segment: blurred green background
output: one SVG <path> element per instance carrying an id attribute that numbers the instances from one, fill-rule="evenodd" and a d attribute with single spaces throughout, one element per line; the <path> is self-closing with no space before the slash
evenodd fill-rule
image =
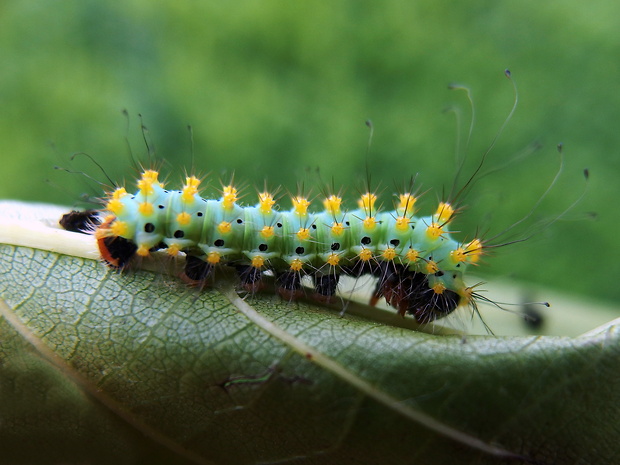
<path id="1" fill-rule="evenodd" d="M 475 102 L 476 122 L 465 172 L 470 173 L 510 112 L 514 91 L 502 71 L 509 67 L 518 86 L 520 102 L 516 113 L 489 156 L 487 168 L 505 167 L 482 178 L 462 203 L 467 207 L 456 228 L 492 237 L 526 214 L 549 185 L 558 166 L 556 143 L 564 143 L 567 169 L 539 210 L 504 239 L 534 236 L 524 243 L 503 248 L 480 270 L 483 276 L 501 275 L 612 301 L 620 299 L 620 288 L 615 281 L 620 217 L 613 199 L 618 197 L 620 84 L 620 3 L 612 1 L 399 1 L 308 1 L 260 0 L 156 2 L 141 0 L 119 2 L 83 1 L 7 1 L 0 3 L 0 140 L 3 168 L 0 172 L 0 198 L 15 198 L 78 205 L 81 192 L 97 196 L 101 188 L 83 176 L 53 170 L 54 165 L 85 171 L 103 181 L 100 171 L 85 158 L 70 162 L 72 152 L 85 151 L 101 164 L 113 180 L 133 180 L 135 173 L 125 139 L 129 138 L 134 158 L 147 161 L 138 115 L 142 113 L 151 143 L 173 181 L 193 165 L 187 125 L 192 124 L 196 172 L 209 175 L 212 192 L 232 176 L 245 185 L 246 200 L 254 203 L 254 190 L 265 185 L 294 191 L 300 181 L 317 196 L 321 182 L 343 187 L 351 198 L 364 186 L 368 132 L 364 122 L 371 118 L 375 129 L 367 165 L 386 205 L 393 192 L 415 174 L 428 212 L 451 186 L 455 170 L 456 123 L 449 107 L 461 109 L 464 128 L 469 124 L 466 93 L 447 90 L 451 81 L 469 85 Z M 592 174 L 588 194 L 579 205 L 550 227 L 536 227 L 558 215 L 580 195 L 584 185 L 582 170 L 587 166 Z M 532 157 L 509 164 L 535 140 L 543 145 Z M 130 113 L 129 126 L 122 110 Z"/>

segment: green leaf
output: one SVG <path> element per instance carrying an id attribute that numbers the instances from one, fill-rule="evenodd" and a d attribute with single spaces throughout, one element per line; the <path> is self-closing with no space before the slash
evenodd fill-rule
<path id="1" fill-rule="evenodd" d="M 305 464 L 382 463 L 444 464 L 449 463 L 537 463 L 612 463 L 620 452 L 617 429 L 619 409 L 619 333 L 614 324 L 580 337 L 506 337 L 427 334 L 308 304 L 283 302 L 274 296 L 242 298 L 226 277 L 202 292 L 187 289 L 178 279 L 165 273 L 139 270 L 122 274 L 112 272 L 97 261 L 92 237 L 52 228 L 62 210 L 52 207 L 33 208 L 6 203 L 0 205 L 0 314 L 0 447 L 4 463 L 179 463 L 230 464 L 285 463 Z M 154 263 L 159 271 L 171 268 L 161 257 Z"/>

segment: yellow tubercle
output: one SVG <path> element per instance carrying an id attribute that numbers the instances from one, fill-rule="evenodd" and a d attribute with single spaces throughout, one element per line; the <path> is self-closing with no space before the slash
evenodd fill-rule
<path id="1" fill-rule="evenodd" d="M 368 249 L 362 249 L 358 255 L 361 261 L 368 261 L 372 259 L 373 257 L 372 251 Z"/>
<path id="2" fill-rule="evenodd" d="M 373 230 L 376 226 L 376 221 L 375 217 L 367 216 L 363 221 L 363 225 L 366 230 Z"/>
<path id="3" fill-rule="evenodd" d="M 115 200 L 120 199 L 128 194 L 125 188 L 123 187 L 118 187 L 112 194 L 112 199 Z"/>
<path id="4" fill-rule="evenodd" d="M 173 245 L 169 245 L 167 249 L 167 254 L 171 256 L 175 256 L 178 255 L 181 249 L 179 245 L 177 244 L 171 244 Z"/>
<path id="5" fill-rule="evenodd" d="M 409 218 L 408 218 L 404 216 L 400 216 L 396 218 L 395 223 L 395 228 L 400 231 L 404 231 L 408 230 L 410 222 Z"/>
<path id="6" fill-rule="evenodd" d="M 292 198 L 292 201 L 295 213 L 300 216 L 306 216 L 308 209 L 310 205 L 310 201 L 307 198 L 298 196 Z"/>
<path id="7" fill-rule="evenodd" d="M 119 200 L 121 199 L 112 198 L 106 205 L 106 209 L 116 215 L 120 215 L 122 212 L 124 208 L 124 204 Z"/>
<path id="8" fill-rule="evenodd" d="M 446 289 L 445 285 L 439 282 L 437 282 L 432 286 L 432 290 L 437 294 L 443 294 L 443 293 Z"/>
<path id="9" fill-rule="evenodd" d="M 433 261 L 434 260 L 429 260 L 426 264 L 426 268 L 427 274 L 433 274 L 438 272 L 439 270 L 438 264 Z"/>
<path id="10" fill-rule="evenodd" d="M 330 195 L 332 196 L 327 197 L 323 202 L 326 212 L 333 215 L 340 213 L 340 208 L 342 201 L 341 197 L 334 195 Z"/>
<path id="11" fill-rule="evenodd" d="M 218 264 L 221 260 L 221 256 L 219 252 L 216 251 L 212 251 L 208 253 L 207 258 L 207 262 L 211 264 Z"/>
<path id="12" fill-rule="evenodd" d="M 140 245 L 137 250 L 136 253 L 138 255 L 144 257 L 146 257 L 150 255 L 149 249 L 150 248 L 144 245 Z"/>
<path id="13" fill-rule="evenodd" d="M 189 224 L 191 221 L 191 215 L 186 212 L 182 212 L 178 214 L 176 219 L 179 225 L 185 226 Z"/>
<path id="14" fill-rule="evenodd" d="M 182 190 L 182 198 L 183 202 L 190 202 L 194 200 L 197 193 L 198 195 L 198 187 L 200 183 L 200 180 L 194 176 L 189 176 L 191 177 L 186 177 L 186 182 Z"/>
<path id="15" fill-rule="evenodd" d="M 384 260 L 388 261 L 392 261 L 396 257 L 396 253 L 395 249 L 390 247 L 390 248 L 385 249 L 382 253 L 382 256 Z"/>
<path id="16" fill-rule="evenodd" d="M 426 228 L 426 235 L 431 239 L 436 239 L 440 237 L 444 232 L 440 224 L 434 222 Z"/>
<path id="17" fill-rule="evenodd" d="M 482 243 L 479 239 L 475 239 L 469 243 L 465 247 L 465 253 L 469 262 L 474 263 L 478 262 L 483 252 L 483 247 Z"/>
<path id="18" fill-rule="evenodd" d="M 405 256 L 405 258 L 411 263 L 412 263 L 418 260 L 419 256 L 419 252 L 416 250 L 410 247 Z"/>
<path id="19" fill-rule="evenodd" d="M 374 194 L 369 192 L 362 195 L 358 202 L 359 207 L 363 209 L 368 213 L 372 212 L 375 203 L 378 197 Z"/>
<path id="20" fill-rule="evenodd" d="M 253 257 L 251 261 L 251 265 L 255 268 L 259 269 L 263 267 L 264 265 L 265 260 L 264 259 L 262 256 L 256 255 L 258 256 Z"/>
<path id="21" fill-rule="evenodd" d="M 117 236 L 126 237 L 126 236 L 128 232 L 128 226 L 126 222 L 124 221 L 116 220 L 111 225 L 110 229 L 113 236 Z"/>
<path id="22" fill-rule="evenodd" d="M 236 188 L 231 185 L 223 187 L 223 194 L 221 199 L 223 208 L 228 210 L 232 209 L 234 205 L 238 199 L 238 192 Z"/>
<path id="23" fill-rule="evenodd" d="M 414 213 L 414 206 L 417 199 L 415 196 L 410 193 L 404 193 L 399 195 L 399 202 L 397 206 L 397 210 L 404 216 Z"/>
<path id="24" fill-rule="evenodd" d="M 336 222 L 335 221 L 331 227 L 331 231 L 332 235 L 336 236 L 340 236 L 344 233 L 345 229 L 342 223 Z"/>
<path id="25" fill-rule="evenodd" d="M 143 202 L 139 204 L 138 208 L 138 212 L 143 215 L 148 216 L 152 215 L 154 210 L 153 204 L 150 202 Z"/>
<path id="26" fill-rule="evenodd" d="M 340 258 L 339 258 L 338 254 L 333 253 L 329 255 L 326 261 L 326 263 L 330 265 L 331 266 L 337 266 L 339 263 Z"/>
<path id="27" fill-rule="evenodd" d="M 148 196 L 153 194 L 154 192 L 153 186 L 155 185 L 163 187 L 161 183 L 158 182 L 158 177 L 159 173 L 154 170 L 145 170 L 142 175 L 141 179 L 138 181 L 137 186 L 140 191 L 144 196 Z"/>
<path id="28" fill-rule="evenodd" d="M 147 181 L 152 183 L 154 184 L 158 183 L 158 175 L 159 175 L 158 171 L 154 170 L 145 170 L 142 175 L 141 180 Z"/>
<path id="29" fill-rule="evenodd" d="M 293 271 L 301 271 L 303 267 L 303 263 L 300 259 L 296 258 L 292 260 L 290 264 L 290 270 Z"/>
<path id="30" fill-rule="evenodd" d="M 264 226 L 260 232 L 261 236 L 266 239 L 268 239 L 274 236 L 275 232 L 274 233 L 274 228 L 271 226 Z"/>
<path id="31" fill-rule="evenodd" d="M 269 214 L 272 212 L 272 208 L 275 203 L 275 201 L 272 194 L 268 192 L 259 193 L 259 209 L 261 213 L 265 214 Z"/>
<path id="32" fill-rule="evenodd" d="M 217 227 L 219 233 L 222 234 L 227 234 L 231 232 L 232 228 L 232 226 L 230 222 L 222 221 Z"/>
<path id="33" fill-rule="evenodd" d="M 458 248 L 450 252 L 450 260 L 454 263 L 461 263 L 466 261 L 467 257 L 466 253 L 464 249 L 460 247 L 458 247 Z"/>
<path id="34" fill-rule="evenodd" d="M 307 228 L 300 228 L 297 232 L 296 234 L 297 238 L 301 241 L 306 241 L 310 239 L 310 230 Z"/>
<path id="35" fill-rule="evenodd" d="M 466 288 L 459 292 L 459 294 L 462 298 L 461 297 L 460 304 L 461 306 L 465 306 L 469 304 L 473 299 L 473 297 L 474 291 L 472 287 L 466 287 Z"/>
<path id="36" fill-rule="evenodd" d="M 441 202 L 438 207 L 436 211 L 435 216 L 437 217 L 437 221 L 441 223 L 448 223 L 452 218 L 454 214 L 455 210 L 450 204 L 445 202 Z"/>
<path id="37" fill-rule="evenodd" d="M 122 198 L 128 194 L 124 187 L 119 187 L 112 193 L 111 197 L 106 206 L 106 209 L 118 216 L 124 209 L 124 205 L 121 201 Z"/>

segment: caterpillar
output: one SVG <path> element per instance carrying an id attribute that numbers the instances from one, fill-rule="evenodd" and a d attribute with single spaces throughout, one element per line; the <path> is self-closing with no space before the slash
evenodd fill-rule
<path id="1" fill-rule="evenodd" d="M 103 220 L 96 226 L 95 235 L 102 259 L 113 269 L 126 269 L 134 257 L 145 257 L 157 250 L 165 250 L 170 256 L 185 255 L 184 279 L 193 284 L 204 285 L 218 266 L 227 265 L 237 269 L 242 287 L 251 292 L 260 289 L 265 271 L 275 272 L 278 294 L 287 299 L 297 299 L 301 294 L 302 277 L 312 276 L 316 298 L 327 301 L 335 295 L 340 276 L 371 274 L 379 279 L 370 303 L 374 304 L 382 297 L 402 315 L 411 314 L 420 323 L 427 323 L 447 315 L 460 306 L 475 305 L 473 288 L 465 285 L 463 276 L 468 266 L 478 262 L 484 247 L 480 238 L 461 243 L 451 236 L 449 226 L 458 211 L 449 203 L 441 201 L 432 215 L 416 216 L 416 195 L 412 192 L 399 193 L 393 210 L 383 211 L 377 207 L 377 195 L 369 191 L 360 196 L 357 209 L 344 210 L 342 196 L 331 194 L 323 199 L 321 211 L 313 211 L 310 199 L 302 195 L 292 196 L 290 210 L 279 210 L 273 193 L 265 191 L 258 194 L 258 204 L 243 207 L 239 202 L 239 191 L 231 184 L 222 187 L 220 199 L 204 199 L 199 194 L 200 179 L 189 175 L 180 190 L 166 190 L 155 169 L 145 169 L 137 183 L 137 190 L 132 195 L 122 186 L 106 194 Z M 95 222 L 92 212 L 73 212 L 62 217 L 61 226 L 74 229 L 81 222 Z"/>

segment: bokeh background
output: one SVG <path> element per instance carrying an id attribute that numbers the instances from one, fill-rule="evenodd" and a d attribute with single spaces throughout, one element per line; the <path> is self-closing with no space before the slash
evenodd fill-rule
<path id="1" fill-rule="evenodd" d="M 59 2 L 4 0 L 0 5 L 0 197 L 80 205 L 81 194 L 98 195 L 102 188 L 84 176 L 52 169 L 56 165 L 87 173 L 105 182 L 100 170 L 85 156 L 71 162 L 73 152 L 85 152 L 102 165 L 112 180 L 129 182 L 136 175 L 132 159 L 148 163 L 148 152 L 141 136 L 139 113 L 148 129 L 146 137 L 171 180 L 177 180 L 186 168 L 210 176 L 206 196 L 232 177 L 245 185 L 246 201 L 253 202 L 256 188 L 282 186 L 280 192 L 295 191 L 299 183 L 317 196 L 323 184 L 342 186 L 351 199 L 363 188 L 368 170 L 386 205 L 395 191 L 415 175 L 427 212 L 452 188 L 456 165 L 463 157 L 469 117 L 466 93 L 447 89 L 452 81 L 469 85 L 475 103 L 476 121 L 460 186 L 506 120 L 514 99 L 512 84 L 502 73 L 509 68 L 518 87 L 520 103 L 489 156 L 485 172 L 462 203 L 465 209 L 457 227 L 465 232 L 478 230 L 489 238 L 528 213 L 549 185 L 558 167 L 557 143 L 563 142 L 567 165 L 559 181 L 535 213 L 502 240 L 530 237 L 526 242 L 502 248 L 480 269 L 482 276 L 499 275 L 614 302 L 620 299 L 618 253 L 619 199 L 620 45 L 620 3 L 612 1 L 485 1 L 451 2 L 443 0 L 331 1 L 292 2 L 283 0 L 183 1 L 178 2 L 73 0 Z M 588 195 L 559 221 L 545 227 L 580 195 L 584 186 L 582 170 L 589 167 L 591 176 Z M 456 112 L 461 112 L 461 150 L 455 154 L 457 139 Z M 524 160 L 518 156 L 534 142 L 541 148 Z M 368 151 L 369 130 L 363 122 L 373 120 L 374 135 Z M 193 126 L 193 148 L 187 127 Z"/>

